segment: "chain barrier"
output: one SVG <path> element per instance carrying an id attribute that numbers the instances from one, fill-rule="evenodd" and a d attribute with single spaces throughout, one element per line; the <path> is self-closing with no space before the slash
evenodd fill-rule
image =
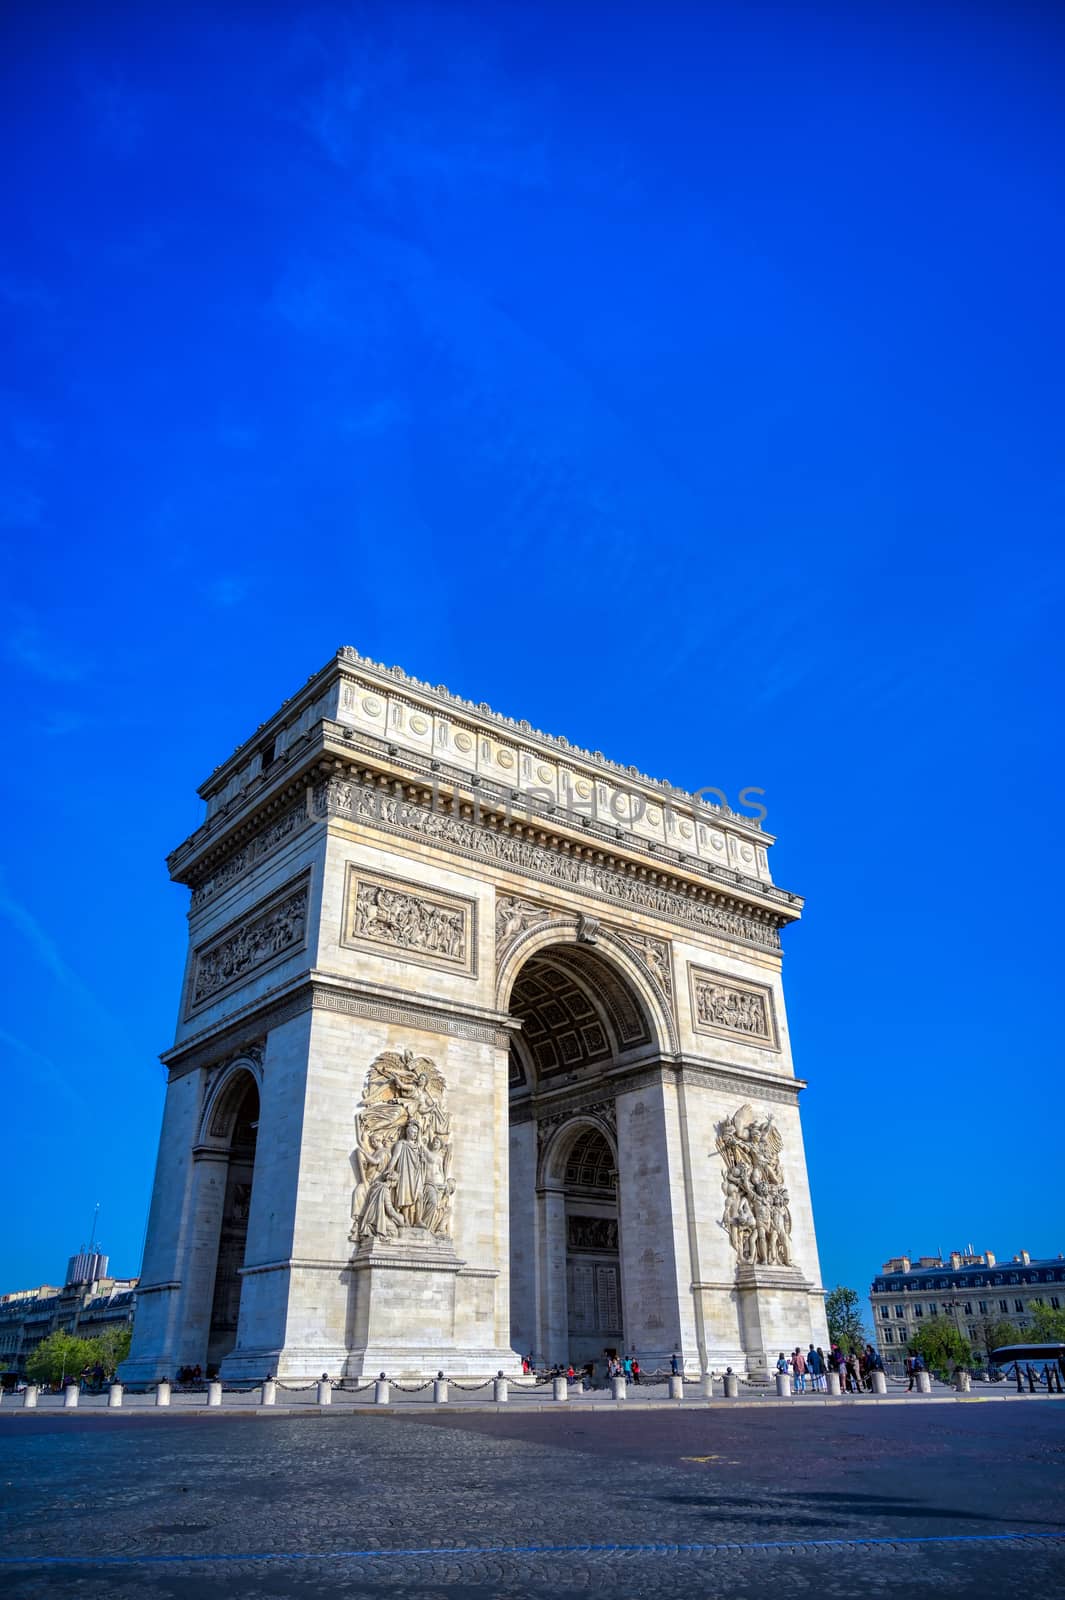
<path id="1" fill-rule="evenodd" d="M 286 1383 L 279 1379 L 274 1379 L 277 1388 L 292 1392 L 305 1392 L 311 1389 L 317 1389 L 317 1380 L 304 1384 L 296 1384 Z"/>
<path id="2" fill-rule="evenodd" d="M 332 1380 L 331 1388 L 347 1393 L 357 1394 L 374 1388 L 377 1380 L 372 1379 L 360 1385 L 355 1380 L 347 1379 Z"/>
<path id="3" fill-rule="evenodd" d="M 490 1387 L 495 1380 L 491 1379 L 475 1384 L 463 1384 L 451 1379 L 447 1379 L 449 1386 L 467 1392 L 473 1392 Z"/>

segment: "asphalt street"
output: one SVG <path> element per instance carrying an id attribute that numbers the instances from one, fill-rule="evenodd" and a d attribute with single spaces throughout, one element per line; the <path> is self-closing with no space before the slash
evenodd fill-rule
<path id="1" fill-rule="evenodd" d="M 763 1597 L 876 1595 L 974 1597 L 1065 1595 L 1065 1398 L 1007 1405 L 978 1399 L 944 1405 L 732 1408 L 525 1414 L 400 1410 L 380 1415 L 256 1416 L 0 1416 L 1 1587 L 6 1596 L 152 1597 L 397 1596 L 437 1597 L 551 1596 L 561 1594 Z"/>

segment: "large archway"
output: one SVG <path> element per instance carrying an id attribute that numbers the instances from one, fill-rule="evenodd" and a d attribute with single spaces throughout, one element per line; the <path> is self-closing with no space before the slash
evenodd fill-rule
<path id="1" fill-rule="evenodd" d="M 571 928 L 537 932 L 511 958 L 510 1014 L 521 1023 L 510 1050 L 510 1225 L 511 1335 L 513 1347 L 539 1362 L 581 1365 L 627 1349 L 624 1261 L 625 1181 L 620 1171 L 613 1078 L 661 1056 L 663 1031 L 646 979 L 631 954 L 601 942 L 582 942 Z"/>
<path id="2" fill-rule="evenodd" d="M 245 1263 L 260 1107 L 259 1088 L 251 1071 L 240 1070 L 231 1076 L 215 1105 L 209 1129 L 216 1140 L 225 1142 L 225 1170 L 206 1356 L 209 1371 L 216 1368 L 237 1343 L 242 1282 L 241 1270 Z"/>

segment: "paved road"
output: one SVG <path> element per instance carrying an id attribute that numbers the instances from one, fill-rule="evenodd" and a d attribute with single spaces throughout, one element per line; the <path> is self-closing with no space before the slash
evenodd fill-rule
<path id="1" fill-rule="evenodd" d="M 382 1415 L 163 1417 L 0 1417 L 1 1588 L 15 1600 L 68 1593 L 84 1600 L 292 1596 L 545 1597 L 593 1590 L 601 1596 L 707 1596 L 751 1600 L 869 1595 L 975 1597 L 1065 1595 L 1065 1400 L 1006 1406 L 978 1401 L 927 1407 L 784 1408 L 518 1414 L 399 1411 Z"/>

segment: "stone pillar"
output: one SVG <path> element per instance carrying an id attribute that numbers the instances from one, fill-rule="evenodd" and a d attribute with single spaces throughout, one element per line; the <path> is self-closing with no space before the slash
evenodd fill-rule
<path id="1" fill-rule="evenodd" d="M 725 1375 L 723 1382 L 723 1389 L 725 1398 L 730 1399 L 738 1399 L 740 1382 L 738 1375 L 730 1372 Z"/>
<path id="2" fill-rule="evenodd" d="M 374 1390 L 374 1403 L 378 1405 L 386 1405 L 390 1403 L 390 1385 L 384 1373 L 375 1381 Z"/>
<path id="3" fill-rule="evenodd" d="M 442 1404 L 448 1402 L 448 1383 L 441 1372 L 433 1383 L 433 1400 L 435 1404 Z"/>
<path id="4" fill-rule="evenodd" d="M 565 1376 L 557 1377 L 553 1380 L 553 1397 L 556 1402 L 564 1402 L 568 1401 L 568 1381 Z"/>
<path id="5" fill-rule="evenodd" d="M 207 1403 L 209 1408 L 217 1408 L 222 1406 L 222 1385 L 220 1381 L 216 1380 L 212 1380 L 207 1386 L 208 1396 Z"/>
<path id="6" fill-rule="evenodd" d="M 887 1392 L 887 1381 L 885 1373 L 881 1371 L 874 1370 L 871 1375 L 871 1379 L 872 1393 L 876 1395 L 885 1395 Z"/>
<path id="7" fill-rule="evenodd" d="M 702 1394 L 703 1398 L 708 1400 L 713 1399 L 714 1395 L 713 1378 L 709 1371 L 702 1374 Z"/>
<path id="8" fill-rule="evenodd" d="M 77 1383 L 68 1383 L 65 1388 L 64 1403 L 64 1409 L 72 1409 L 77 1407 L 79 1402 L 80 1392 L 79 1387 Z"/>
<path id="9" fill-rule="evenodd" d="M 123 1385 L 116 1382 L 110 1385 L 108 1396 L 108 1409 L 117 1409 L 122 1407 L 124 1390 Z"/>
<path id="10" fill-rule="evenodd" d="M 260 1400 L 260 1406 L 276 1406 L 277 1387 L 275 1378 L 271 1376 L 265 1379 L 262 1385 Z"/>
<path id="11" fill-rule="evenodd" d="M 569 1340 L 566 1271 L 566 1223 L 564 1190 L 553 1188 L 542 1188 L 537 1195 L 540 1259 L 540 1319 L 539 1346 L 542 1359 L 549 1365 L 567 1362 Z"/>
<path id="12" fill-rule="evenodd" d="M 504 1403 L 508 1401 L 508 1381 L 504 1376 L 500 1375 L 494 1380 L 493 1387 L 493 1398 L 496 1403 Z"/>
<path id="13" fill-rule="evenodd" d="M 34 1384 L 28 1384 L 23 1394 L 23 1408 L 32 1408 L 38 1407 L 38 1386 Z"/>
<path id="14" fill-rule="evenodd" d="M 169 1381 L 164 1378 L 157 1383 L 155 1390 L 155 1407 L 169 1407 L 171 1403 L 171 1385 Z"/>
<path id="15" fill-rule="evenodd" d="M 316 1394 L 317 1404 L 323 1406 L 331 1404 L 332 1392 L 332 1386 L 328 1376 L 323 1375 L 322 1379 L 318 1381 Z"/>
<path id="16" fill-rule="evenodd" d="M 682 1400 L 684 1392 L 683 1377 L 679 1375 L 671 1375 L 668 1380 L 668 1393 L 670 1399 Z"/>
<path id="17" fill-rule="evenodd" d="M 828 1396 L 840 1397 L 841 1393 L 840 1374 L 836 1371 L 829 1371 L 826 1375 Z"/>
<path id="18" fill-rule="evenodd" d="M 969 1393 L 971 1389 L 971 1375 L 967 1370 L 959 1369 L 955 1374 L 955 1388 L 958 1393 Z"/>
<path id="19" fill-rule="evenodd" d="M 612 1398 L 615 1400 L 625 1400 L 627 1395 L 627 1390 L 626 1379 L 622 1376 L 616 1376 L 611 1379 L 611 1384 Z"/>
<path id="20" fill-rule="evenodd" d="M 917 1391 L 922 1394 L 930 1394 L 932 1385 L 931 1382 L 931 1375 L 926 1371 L 920 1371 L 916 1374 L 917 1384 Z"/>
<path id="21" fill-rule="evenodd" d="M 777 1397 L 786 1397 L 792 1395 L 791 1374 L 778 1372 L 775 1376 L 776 1391 Z"/>

